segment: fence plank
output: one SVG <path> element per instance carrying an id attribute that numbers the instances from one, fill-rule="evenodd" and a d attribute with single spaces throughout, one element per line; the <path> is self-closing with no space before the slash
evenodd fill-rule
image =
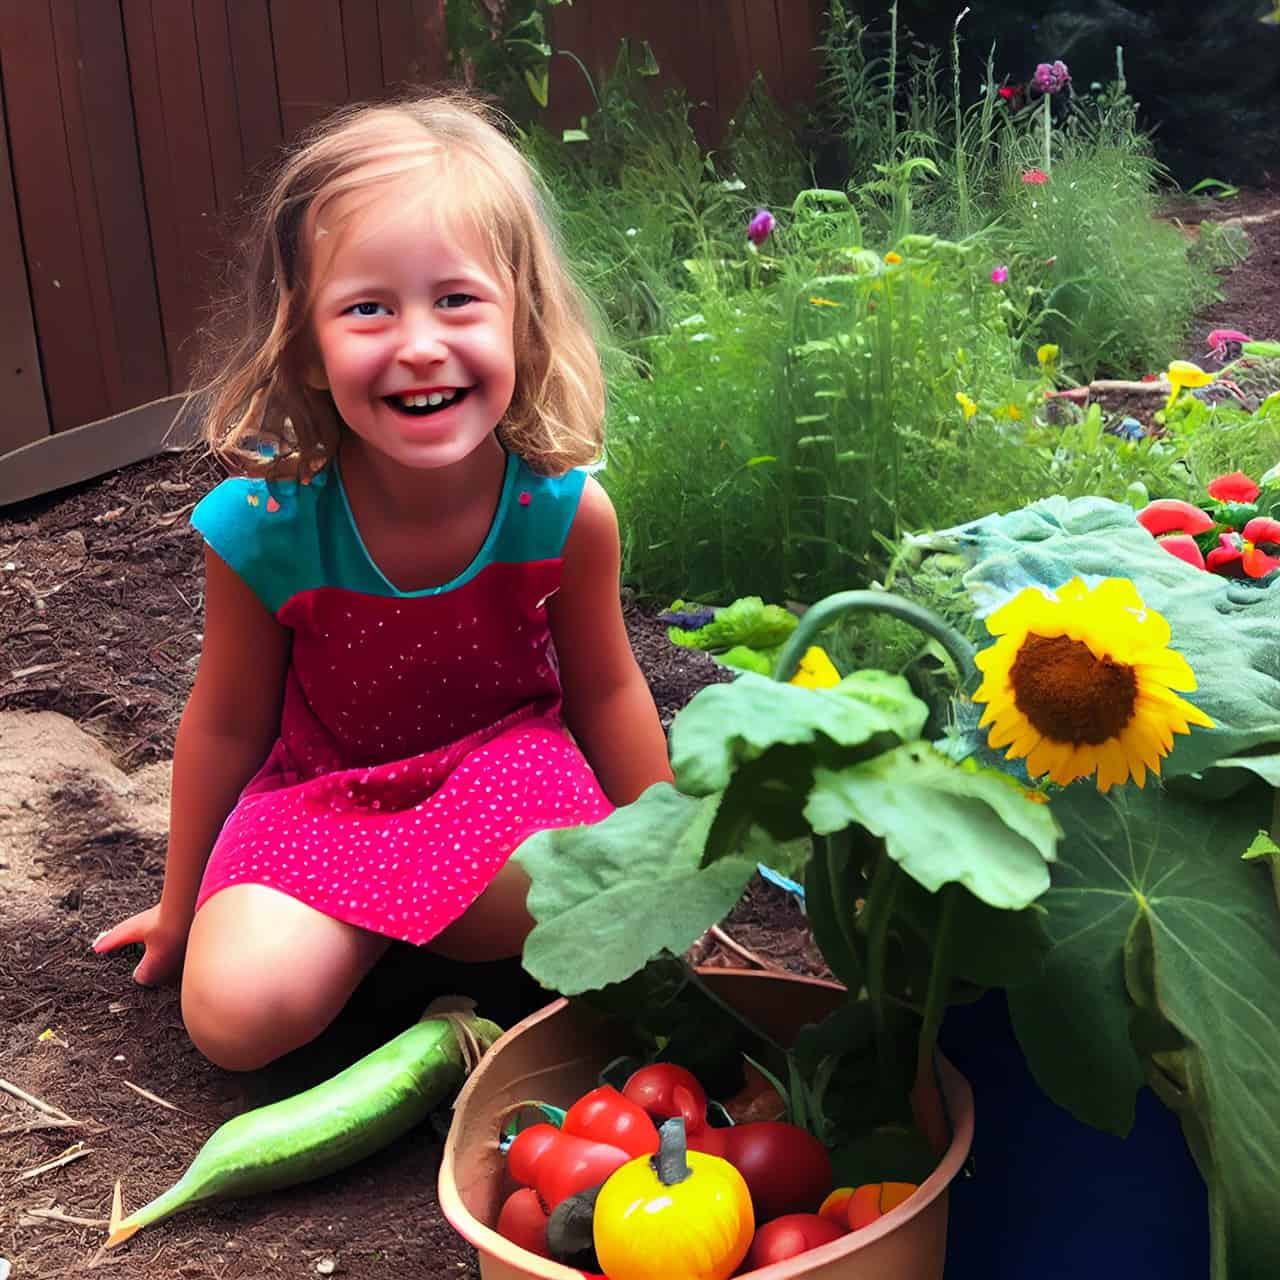
<path id="1" fill-rule="evenodd" d="M 50 426 L 45 398 L 35 328 L 13 187 L 4 99 L 0 91 L 0 386 L 6 411 L 0 414 L 0 454 L 47 436 Z M 0 43 L 4 43 L 9 31 L 0 16 Z"/>
<path id="2" fill-rule="evenodd" d="M 383 96 L 383 74 L 377 8 L 366 0 L 341 0 L 340 19 L 349 99 L 363 101 Z"/>
<path id="3" fill-rule="evenodd" d="M 0 8 L 0 68 L 9 104 L 10 144 L 18 208 L 24 234 L 31 293 L 53 430 L 91 420 L 110 397 L 92 323 L 85 323 L 92 301 L 77 221 L 77 203 L 60 98 L 58 63 L 50 0 L 4 0 Z M 12 111 L 12 103 L 22 103 L 21 112 Z"/>
<path id="4" fill-rule="evenodd" d="M 194 14 L 190 0 L 122 0 L 142 163 L 156 264 L 156 272 L 173 392 L 188 387 L 198 352 L 196 339 L 212 289 L 220 256 L 216 186 L 203 95 Z"/>
<path id="5" fill-rule="evenodd" d="M 92 179 L 91 206 L 81 209 L 82 231 L 98 225 L 107 298 L 100 324 L 109 326 L 109 334 L 100 328 L 100 343 L 105 355 L 115 355 L 116 368 L 108 367 L 114 400 L 93 416 L 101 417 L 105 408 L 115 413 L 167 394 L 168 372 L 141 176 L 120 10 L 91 0 L 75 0 L 79 42 L 75 50 L 83 112 L 82 162 Z"/>
<path id="6" fill-rule="evenodd" d="M 238 112 L 243 170 L 250 176 L 249 187 L 256 189 L 279 150 L 283 137 L 270 21 L 266 0 L 233 0 L 227 6 L 228 30 Z"/>
<path id="7" fill-rule="evenodd" d="M 194 0 L 193 17 L 214 189 L 215 209 L 221 219 L 234 210 L 244 185 L 244 165 L 235 78 L 226 0 Z"/>
<path id="8" fill-rule="evenodd" d="M 291 137 L 348 100 L 348 84 L 343 45 L 341 17 L 337 0 L 275 0 L 271 10 L 273 41 L 283 127 L 286 137 Z"/>

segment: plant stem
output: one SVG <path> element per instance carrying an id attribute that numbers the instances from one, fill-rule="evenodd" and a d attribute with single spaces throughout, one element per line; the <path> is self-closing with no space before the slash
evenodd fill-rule
<path id="1" fill-rule="evenodd" d="M 882 852 L 862 914 L 868 922 L 867 967 L 866 984 L 874 1022 L 878 1058 L 883 1078 L 887 1080 L 891 1055 L 885 1032 L 884 1004 L 885 998 L 885 965 L 889 926 L 901 878 L 897 864 L 887 854 Z"/>
<path id="2" fill-rule="evenodd" d="M 941 890 L 942 901 L 925 1003 L 919 1045 L 918 1074 L 921 1079 L 931 1069 L 938 1035 L 946 1005 L 946 1000 L 950 985 L 951 969 L 949 953 L 958 895 L 965 891 L 959 884 L 949 883 Z"/>
<path id="3" fill-rule="evenodd" d="M 807 610 L 779 655 L 773 674 L 775 681 L 787 681 L 795 673 L 801 658 L 819 631 L 844 613 L 864 610 L 887 613 L 910 624 L 939 642 L 956 665 L 963 688 L 976 678 L 975 650 L 968 640 L 935 613 L 923 606 L 891 593 L 876 591 L 850 591 L 827 596 Z"/>
<path id="4" fill-rule="evenodd" d="M 1051 103 L 1052 95 L 1046 90 L 1043 95 L 1043 134 L 1044 170 L 1046 174 L 1051 173 Z"/>
<path id="5" fill-rule="evenodd" d="M 691 965 L 684 966 L 690 983 L 707 999 L 730 1017 L 756 1040 L 769 1053 L 759 1055 L 763 1061 L 767 1057 L 767 1067 L 782 1079 L 787 1073 L 787 1052 L 779 1043 L 757 1026 L 739 1010 L 716 994 Z"/>

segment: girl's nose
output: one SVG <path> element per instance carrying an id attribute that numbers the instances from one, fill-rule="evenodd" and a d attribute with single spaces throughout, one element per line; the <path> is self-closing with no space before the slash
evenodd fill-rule
<path id="1" fill-rule="evenodd" d="M 409 364 L 434 363 L 443 360 L 448 353 L 441 326 L 432 315 L 420 316 L 406 315 L 404 322 L 399 357 L 402 362 Z"/>

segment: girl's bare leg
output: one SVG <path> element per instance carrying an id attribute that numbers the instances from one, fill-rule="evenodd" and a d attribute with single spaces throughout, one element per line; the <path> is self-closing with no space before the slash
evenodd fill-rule
<path id="1" fill-rule="evenodd" d="M 188 940 L 182 984 L 182 1015 L 192 1042 L 210 1061 L 228 1070 L 254 1070 L 315 1038 L 335 1017 L 388 946 L 390 939 L 338 921 L 270 887 L 251 884 L 228 887 L 209 898 L 195 916 Z"/>
<path id="2" fill-rule="evenodd" d="M 527 872 L 509 860 L 464 915 L 426 944 L 428 949 L 452 960 L 470 963 L 503 959 L 521 954 L 526 936 L 535 924 L 525 905 L 530 881 Z"/>

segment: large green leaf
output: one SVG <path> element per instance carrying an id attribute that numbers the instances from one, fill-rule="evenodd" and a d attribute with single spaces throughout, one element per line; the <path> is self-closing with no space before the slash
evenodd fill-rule
<path id="1" fill-rule="evenodd" d="M 965 526 L 912 540 L 919 546 L 948 553 L 961 552 L 971 567 L 962 580 L 983 615 L 1029 585 L 1055 589 L 1076 575 L 1130 578 L 1146 604 L 1167 618 L 1172 631 L 1172 646 L 1185 656 L 1198 679 L 1198 689 L 1188 697 L 1214 720 L 1217 728 L 1178 736 L 1162 771 L 1168 777 L 1202 771 L 1218 759 L 1280 741 L 1280 666 L 1275 638 L 1280 629 L 1280 574 L 1261 582 L 1231 580 L 1199 570 L 1165 551 L 1137 522 L 1131 507 L 1098 498 L 1067 500 L 1057 496 L 1006 515 L 988 517 Z"/>
<path id="2" fill-rule="evenodd" d="M 1269 819 L 1271 792 L 1260 785 L 1217 805 L 1153 788 L 1120 790 L 1109 799 L 1085 788 L 1073 788 L 1053 803 L 1066 832 L 1044 904 L 1053 945 L 1042 979 L 1009 992 L 1015 1027 L 1035 1077 L 1050 1096 L 1085 1121 L 1120 1134 L 1131 1126 L 1134 1096 L 1146 1073 L 1165 1100 L 1181 1110 L 1184 1129 L 1210 1186 L 1216 1280 L 1259 1280 L 1280 1275 L 1280 1234 L 1273 1224 L 1280 1167 L 1280 920 L 1266 874 L 1239 856 Z"/>
<path id="3" fill-rule="evenodd" d="M 918 737 L 927 719 L 928 708 L 913 695 L 905 679 L 875 670 L 854 673 L 829 690 L 811 690 L 746 672 L 730 683 L 713 685 L 701 690 L 675 718 L 671 731 L 671 760 L 678 787 L 688 795 L 706 795 L 726 789 L 737 766 L 759 759 L 772 748 L 791 744 L 856 748 L 882 738 L 881 748 Z"/>
<path id="4" fill-rule="evenodd" d="M 536 833 L 513 855 L 532 877 L 527 907 L 537 923 L 524 945 L 524 967 L 543 985 L 568 996 L 624 980 L 665 949 L 679 954 L 728 913 L 742 893 L 757 864 L 753 856 L 728 856 L 706 869 L 699 868 L 706 840 L 720 797 L 695 800 L 660 782 L 597 824 Z"/>
<path id="5" fill-rule="evenodd" d="M 916 742 L 896 747 L 868 761 L 837 771 L 819 768 L 804 814 L 819 835 L 837 831 L 856 822 L 884 839 L 887 852 L 917 882 L 933 893 L 950 882 L 960 883 L 989 906 L 1016 911 L 1029 905 L 1050 886 L 1047 862 L 1052 860 L 1059 829 L 1048 806 L 1032 802 L 1003 774 L 959 766 L 925 743 Z"/>

